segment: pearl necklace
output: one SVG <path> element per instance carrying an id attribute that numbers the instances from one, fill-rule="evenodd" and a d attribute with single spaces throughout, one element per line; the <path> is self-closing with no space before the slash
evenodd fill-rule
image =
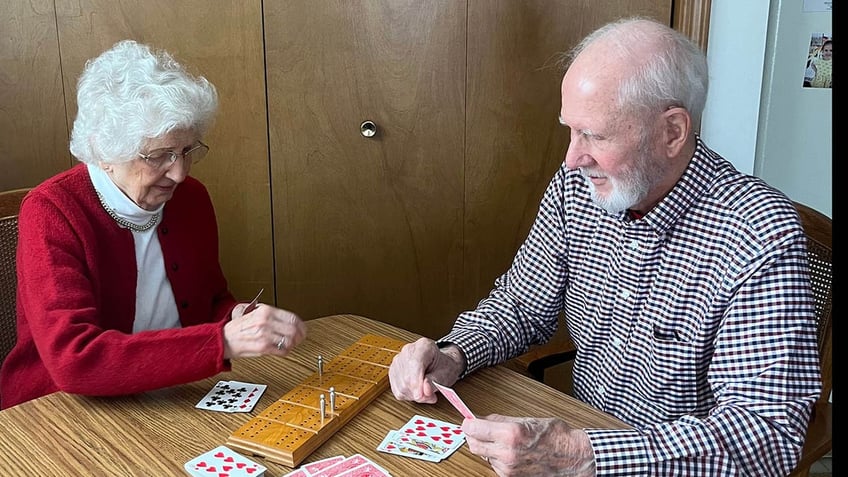
<path id="1" fill-rule="evenodd" d="M 97 195 L 104 210 L 123 228 L 129 229 L 134 232 L 144 232 L 157 225 L 161 217 L 161 211 L 152 216 L 148 222 L 142 225 L 138 225 L 127 220 L 117 214 L 106 202 L 103 196 L 97 191 Z"/>

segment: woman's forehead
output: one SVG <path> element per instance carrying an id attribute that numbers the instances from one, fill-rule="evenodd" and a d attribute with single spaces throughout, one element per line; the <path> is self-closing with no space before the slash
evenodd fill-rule
<path id="1" fill-rule="evenodd" d="M 176 129 L 158 137 L 146 139 L 143 143 L 144 147 L 149 150 L 177 147 L 181 147 L 193 143 L 199 139 L 193 129 Z"/>

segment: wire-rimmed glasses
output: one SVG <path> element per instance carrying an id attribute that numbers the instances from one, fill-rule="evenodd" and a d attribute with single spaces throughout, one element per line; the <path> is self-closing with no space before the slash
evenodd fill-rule
<path id="1" fill-rule="evenodd" d="M 154 151 L 148 154 L 138 154 L 146 163 L 154 169 L 166 169 L 172 166 L 178 157 L 190 161 L 191 164 L 195 164 L 204 158 L 210 147 L 199 140 L 196 145 L 185 151 L 181 152 L 177 152 L 170 150 L 164 150 Z"/>

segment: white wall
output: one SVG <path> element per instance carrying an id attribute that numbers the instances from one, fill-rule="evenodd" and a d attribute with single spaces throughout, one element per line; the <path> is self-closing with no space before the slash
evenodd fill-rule
<path id="1" fill-rule="evenodd" d="M 755 174 L 785 193 L 792 199 L 810 206 L 832 217 L 832 89 L 801 88 L 811 33 L 832 33 L 832 12 L 804 12 L 804 0 L 755 0 L 741 2 L 737 0 L 712 0 L 710 27 L 707 53 L 711 79 L 710 91 L 702 122 L 702 136 L 706 143 L 743 171 Z"/>

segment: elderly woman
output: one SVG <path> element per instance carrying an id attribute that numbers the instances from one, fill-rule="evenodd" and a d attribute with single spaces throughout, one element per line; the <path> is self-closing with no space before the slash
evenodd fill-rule
<path id="1" fill-rule="evenodd" d="M 246 304 L 238 302 L 229 291 L 219 263 L 217 225 L 213 205 L 203 184 L 188 175 L 193 165 L 205 156 L 209 148 L 202 140 L 217 110 L 217 91 L 205 78 L 192 76 L 168 54 L 131 41 L 123 41 L 87 63 L 78 85 L 78 108 L 69 151 L 82 163 L 39 184 L 24 200 L 19 218 L 17 343 L 0 370 L 0 408 L 6 408 L 57 391 L 94 396 L 128 395 L 202 379 L 230 369 L 230 359 L 270 354 L 283 357 L 306 337 L 305 324 L 296 314 L 264 304 L 245 314 Z"/>

